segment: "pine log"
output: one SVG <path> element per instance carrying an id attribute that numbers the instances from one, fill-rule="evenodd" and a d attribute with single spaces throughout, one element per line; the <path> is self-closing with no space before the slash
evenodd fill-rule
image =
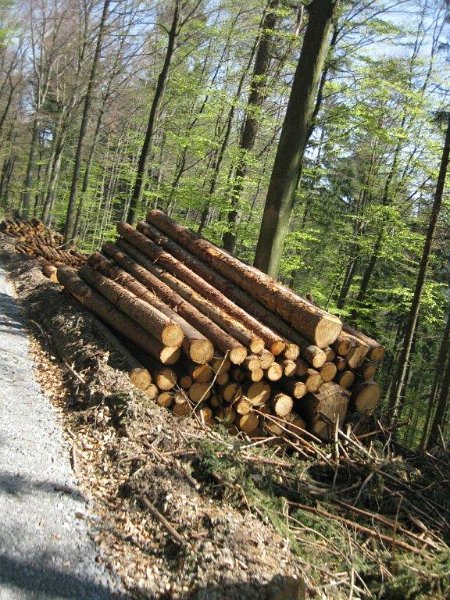
<path id="1" fill-rule="evenodd" d="M 254 355 L 250 355 L 248 356 L 247 356 L 243 363 L 243 364 L 247 369 L 251 371 L 256 370 L 261 368 L 261 362 L 258 356 Z"/>
<path id="2" fill-rule="evenodd" d="M 310 368 L 307 373 L 302 379 L 306 386 L 308 392 L 316 392 L 321 387 L 324 382 L 319 372 L 315 370 Z"/>
<path id="3" fill-rule="evenodd" d="M 376 407 L 380 398 L 380 387 L 375 381 L 364 381 L 360 380 L 354 388 L 352 398 L 352 407 L 358 412 L 362 414 L 368 415 L 372 414 Z"/>
<path id="4" fill-rule="evenodd" d="M 356 373 L 364 379 L 367 380 L 372 380 L 377 370 L 377 364 L 366 359 L 361 366 L 356 369 Z"/>
<path id="5" fill-rule="evenodd" d="M 257 382 L 261 381 L 264 377 L 265 374 L 263 369 L 260 368 L 249 372 L 248 379 L 253 382 Z"/>
<path id="6" fill-rule="evenodd" d="M 250 401 L 253 406 L 261 406 L 265 404 L 269 400 L 271 393 L 271 386 L 267 382 L 261 381 L 260 382 L 252 383 L 248 388 L 244 396 Z"/>
<path id="7" fill-rule="evenodd" d="M 213 270 L 195 257 L 172 240 L 162 234 L 154 227 L 141 221 L 138 225 L 138 230 L 165 249 L 202 278 L 202 282 L 207 281 L 217 288 L 231 300 L 247 311 L 260 323 L 264 323 L 273 332 L 286 339 L 283 346 L 278 343 L 274 345 L 265 340 L 274 355 L 278 355 L 284 350 L 286 358 L 294 360 L 298 357 L 300 352 L 313 361 L 311 364 L 318 367 L 325 362 L 326 358 L 317 346 L 310 343 L 306 338 L 296 331 L 278 316 L 256 301 L 253 295 L 248 294 Z M 261 335 L 264 339 L 264 333 L 269 334 L 262 329 Z"/>
<path id="8" fill-rule="evenodd" d="M 180 326 L 184 333 L 183 348 L 186 354 L 195 362 L 200 364 L 204 364 L 210 361 L 214 354 L 214 349 L 213 344 L 161 299 L 148 288 L 123 269 L 117 266 L 101 254 L 97 252 L 89 256 L 88 262 L 93 268 L 125 287 L 139 298 L 150 304 Z M 114 245 L 106 243 L 104 248 L 109 249 Z M 172 306 L 176 306 L 175 298 L 172 302 Z"/>
<path id="9" fill-rule="evenodd" d="M 341 333 L 336 340 L 331 346 L 334 351 L 341 357 L 346 357 L 350 351 L 356 344 L 355 338 L 347 336 Z"/>
<path id="10" fill-rule="evenodd" d="M 234 407 L 236 413 L 240 415 L 244 415 L 249 413 L 253 410 L 253 406 L 249 400 L 244 397 L 241 398 L 241 399 L 237 401 Z"/>
<path id="11" fill-rule="evenodd" d="M 60 267 L 58 270 L 58 279 L 65 288 L 82 304 L 89 310 L 106 322 L 114 329 L 122 334 L 163 364 L 173 364 L 178 360 L 180 352 L 178 348 L 166 347 L 144 331 L 135 322 L 120 311 L 110 302 L 87 285 L 78 275 L 75 270 L 69 267 Z"/>
<path id="12" fill-rule="evenodd" d="M 233 407 L 229 406 L 225 406 L 217 410 L 216 415 L 217 420 L 225 426 L 230 426 L 235 422 L 236 418 L 236 413 Z"/>
<path id="13" fill-rule="evenodd" d="M 162 392 L 157 396 L 156 401 L 159 405 L 163 407 L 168 408 L 172 405 L 174 401 L 174 397 L 172 393 L 168 392 Z"/>
<path id="14" fill-rule="evenodd" d="M 283 377 L 283 370 L 282 366 L 278 363 L 274 361 L 266 371 L 265 373 L 266 377 L 268 380 L 273 382 L 278 381 Z"/>
<path id="15" fill-rule="evenodd" d="M 237 422 L 238 428 L 245 433 L 250 434 L 254 433 L 258 429 L 259 425 L 259 417 L 254 412 L 250 412 L 250 413 L 240 416 Z"/>
<path id="16" fill-rule="evenodd" d="M 368 358 L 374 361 L 379 361 L 383 359 L 385 355 L 385 348 L 379 343 L 363 333 L 355 329 L 347 324 L 343 324 L 343 329 L 345 332 L 350 334 L 357 338 L 365 344 L 369 346 Z"/>
<path id="17" fill-rule="evenodd" d="M 283 375 L 286 377 L 292 377 L 296 374 L 297 366 L 296 362 L 292 360 L 284 360 L 281 362 L 281 366 L 283 370 Z"/>
<path id="18" fill-rule="evenodd" d="M 300 347 L 298 344 L 291 342 L 287 342 L 287 345 L 285 350 L 283 354 L 284 358 L 290 360 L 296 360 L 300 355 Z M 295 333 L 291 331 L 291 337 Z"/>
<path id="19" fill-rule="evenodd" d="M 328 382 L 332 381 L 335 377 L 337 373 L 337 369 L 336 365 L 332 362 L 327 362 L 320 368 L 319 372 L 324 382 Z"/>
<path id="20" fill-rule="evenodd" d="M 277 393 L 274 397 L 271 402 L 272 408 L 275 414 L 280 417 L 285 417 L 292 411 L 293 405 L 293 401 L 292 397 L 286 394 L 282 393 Z"/>
<path id="21" fill-rule="evenodd" d="M 212 395 L 211 386 L 209 383 L 204 383 L 194 382 L 188 391 L 188 395 L 191 400 L 196 404 L 208 399 Z"/>
<path id="22" fill-rule="evenodd" d="M 246 372 L 244 369 L 234 367 L 231 372 L 231 376 L 234 381 L 238 383 L 240 383 L 244 380 L 246 376 Z"/>
<path id="23" fill-rule="evenodd" d="M 346 416 L 349 402 L 350 393 L 333 382 L 323 384 L 317 392 L 308 394 L 296 407 L 301 417 L 305 420 L 310 431 L 323 440 L 329 440 L 333 438 L 334 432 L 334 424 L 336 423 L 341 427 Z M 332 423 L 330 426 L 328 420 Z"/>
<path id="24" fill-rule="evenodd" d="M 210 291 L 206 297 L 202 292 L 198 293 L 191 285 L 185 282 L 195 277 L 199 280 L 201 279 L 189 271 L 191 277 L 187 277 L 185 272 L 186 267 L 176 259 L 164 252 L 164 256 L 158 259 L 158 265 L 152 265 L 152 272 L 162 281 L 186 301 L 193 305 L 208 318 L 254 353 L 264 350 L 264 340 L 246 327 L 227 312 Z M 154 256 L 162 252 L 158 246 L 149 240 L 146 241 L 155 249 Z M 140 235 L 132 229 L 133 234 L 129 237 L 132 244 L 136 240 L 135 235 Z M 208 284 L 203 283 L 196 287 L 201 288 Z M 220 293 L 214 290 L 220 297 Z"/>
<path id="25" fill-rule="evenodd" d="M 338 373 L 336 377 L 336 381 L 339 385 L 345 389 L 346 389 L 350 388 L 353 384 L 355 379 L 355 375 L 353 371 L 347 369 L 347 370 L 342 371 L 338 372 Z"/>
<path id="26" fill-rule="evenodd" d="M 158 387 L 154 384 L 150 384 L 144 391 L 143 389 L 144 394 L 150 399 L 152 400 L 156 399 L 159 393 L 160 393 Z"/>
<path id="27" fill-rule="evenodd" d="M 301 436 L 306 430 L 306 423 L 304 419 L 302 419 L 300 415 L 295 412 L 291 412 L 286 418 L 287 422 L 286 427 L 290 432 L 296 436 Z"/>
<path id="28" fill-rule="evenodd" d="M 136 231 L 127 224 L 119 223 L 117 227 L 119 233 L 145 255 L 179 278 L 198 293 L 220 308 L 232 318 L 236 320 L 253 333 L 255 337 L 261 338 L 271 351 L 276 355 L 285 349 L 285 344 L 282 339 L 269 328 L 264 325 L 253 316 L 234 303 L 228 292 L 219 285 L 211 285 L 208 278 L 198 274 L 192 265 L 188 255 L 180 248 L 181 252 L 174 252 L 172 248 L 167 253 L 156 243 L 144 234 L 150 234 L 150 227 L 142 221 L 138 227 L 139 231 Z"/>
<path id="29" fill-rule="evenodd" d="M 86 264 L 78 270 L 80 277 L 87 283 L 124 313 L 135 321 L 155 338 L 165 346 L 174 347 L 178 347 L 182 344 L 184 337 L 181 327 L 170 319 L 164 314 L 136 296 L 115 282 L 94 270 Z"/>
<path id="30" fill-rule="evenodd" d="M 212 342 L 217 349 L 224 353 L 230 353 L 236 348 L 241 348 L 239 342 L 230 336 L 198 310 L 176 293 L 168 286 L 159 280 L 158 271 L 150 261 L 140 252 L 127 242 L 121 241 L 117 243 L 120 249 L 119 251 L 112 245 L 103 245 L 103 251 L 112 258 L 152 291 L 182 317 Z"/>
<path id="31" fill-rule="evenodd" d="M 147 214 L 147 220 L 154 226 L 180 244 L 225 277 L 246 291 L 261 302 L 271 311 L 275 312 L 316 345 L 323 348 L 334 342 L 342 328 L 342 323 L 338 318 L 318 308 L 311 303 L 298 297 L 293 291 L 283 286 L 267 275 L 254 268 L 247 265 L 205 240 L 198 238 L 186 228 L 177 224 L 160 211 L 152 210 Z"/>
<path id="32" fill-rule="evenodd" d="M 259 355 L 260 364 L 260 368 L 264 369 L 268 369 L 275 359 L 274 356 L 269 350 L 265 349 Z"/>
<path id="33" fill-rule="evenodd" d="M 170 368 L 164 367 L 152 373 L 155 383 L 161 391 L 169 391 L 173 389 L 177 384 L 177 376 L 175 372 Z"/>
<path id="34" fill-rule="evenodd" d="M 210 365 L 206 364 L 197 364 L 187 360 L 181 360 L 179 361 L 178 365 L 191 379 L 200 383 L 208 383 L 212 380 L 214 376 L 214 372 Z"/>
<path id="35" fill-rule="evenodd" d="M 326 361 L 326 355 L 325 351 L 312 344 L 307 345 L 301 345 L 301 358 L 309 362 L 315 369 L 320 369 Z"/>
<path id="36" fill-rule="evenodd" d="M 242 396 L 242 387 L 238 383 L 234 382 L 235 383 L 230 383 L 220 390 L 221 394 L 223 398 L 226 402 L 231 403 L 238 399 Z"/>
<path id="37" fill-rule="evenodd" d="M 307 392 L 306 384 L 298 379 L 288 378 L 290 379 L 284 379 L 280 381 L 278 385 L 288 394 L 294 398 L 297 399 L 303 398 Z"/>
<path id="38" fill-rule="evenodd" d="M 115 350 L 125 362 L 129 369 L 129 375 L 131 383 L 141 390 L 146 390 L 153 381 L 149 372 L 131 353 L 119 340 L 107 326 L 101 321 L 94 317 L 92 321 L 92 326 L 95 333 L 97 334 Z"/>

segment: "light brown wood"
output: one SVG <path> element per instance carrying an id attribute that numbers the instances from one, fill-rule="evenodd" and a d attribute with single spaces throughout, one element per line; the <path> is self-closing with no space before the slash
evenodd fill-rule
<path id="1" fill-rule="evenodd" d="M 342 426 L 347 412 L 350 394 L 349 392 L 333 382 L 324 383 L 318 391 L 314 393 L 310 393 L 295 406 L 301 417 L 305 420 L 310 431 L 323 440 L 333 439 L 335 423 L 340 427 Z"/>
<path id="2" fill-rule="evenodd" d="M 271 402 L 272 408 L 275 414 L 280 417 L 285 417 L 292 411 L 293 405 L 293 401 L 292 397 L 286 394 L 282 393 L 277 393 L 274 397 Z"/>
<path id="3" fill-rule="evenodd" d="M 265 375 L 268 380 L 273 382 L 278 381 L 283 377 L 283 370 L 282 366 L 278 363 L 277 362 L 273 362 L 267 370 L 266 369 Z"/>
<path id="4" fill-rule="evenodd" d="M 158 388 L 162 391 L 168 391 L 173 389 L 177 384 L 177 375 L 174 370 L 166 367 L 164 368 L 160 368 L 156 371 L 152 371 L 152 376 Z"/>
<path id="5" fill-rule="evenodd" d="M 259 368 L 259 369 L 252 371 L 250 371 L 248 377 L 252 382 L 256 382 L 261 381 L 264 377 L 264 373 L 263 369 Z"/>
<path id="6" fill-rule="evenodd" d="M 147 220 L 154 226 L 193 253 L 223 276 L 233 282 L 260 301 L 266 307 L 280 316 L 319 347 L 325 347 L 331 344 L 339 334 L 343 325 L 339 319 L 318 308 L 311 303 L 299 297 L 291 290 L 278 283 L 270 277 L 254 268 L 247 265 L 205 240 L 195 237 L 188 229 L 177 224 L 160 211 L 153 210 L 148 213 Z"/>
<path id="7" fill-rule="evenodd" d="M 193 382 L 193 379 L 188 375 L 184 375 L 180 377 L 179 383 L 180 387 L 185 390 L 189 389 L 191 386 Z"/>
<path id="8" fill-rule="evenodd" d="M 156 398 L 160 392 L 158 388 L 155 384 L 150 384 L 144 391 L 143 389 L 144 394 L 150 399 L 152 400 L 156 399 Z"/>
<path id="9" fill-rule="evenodd" d="M 379 401 L 381 392 L 378 384 L 373 381 L 359 381 L 353 392 L 352 405 L 356 411 L 367 415 L 373 413 Z"/>
<path id="10" fill-rule="evenodd" d="M 173 404 L 174 400 L 173 394 L 169 392 L 162 392 L 157 396 L 156 400 L 159 405 L 163 407 L 168 408 Z"/>
<path id="11" fill-rule="evenodd" d="M 228 426 L 232 425 L 235 421 L 237 416 L 235 411 L 233 407 L 229 406 L 225 406 L 218 409 L 217 414 L 216 412 L 216 417 L 219 423 L 223 424 L 224 426 Z"/>
<path id="12" fill-rule="evenodd" d="M 355 375 L 353 371 L 346 369 L 346 370 L 338 372 L 337 376 L 336 377 L 336 381 L 339 385 L 345 389 L 347 389 L 351 387 L 352 386 L 355 379 Z"/>
<path id="13" fill-rule="evenodd" d="M 292 360 L 296 360 L 300 355 L 300 349 L 299 345 L 291 342 L 287 342 L 286 348 L 283 354 L 285 359 Z"/>
<path id="14" fill-rule="evenodd" d="M 183 348 L 187 356 L 197 363 L 203 364 L 209 362 L 214 356 L 214 347 L 211 341 L 207 339 L 177 312 L 177 300 L 167 287 L 166 293 L 170 296 L 169 303 L 163 300 L 155 292 L 155 284 L 150 289 L 131 274 L 108 259 L 97 251 L 89 257 L 88 262 L 95 269 L 125 287 L 139 298 L 147 302 L 181 327 L 184 335 Z M 124 257 L 120 250 L 110 243 L 105 243 L 103 249 L 131 271 L 139 270 L 139 266 L 128 257 Z M 149 275 L 144 272 L 142 278 L 148 283 Z M 158 288 L 165 284 L 159 283 Z"/>
<path id="15" fill-rule="evenodd" d="M 237 414 L 242 415 L 244 415 L 250 413 L 253 409 L 253 405 L 251 404 L 249 400 L 244 397 L 241 398 L 241 399 L 237 401 L 234 407 Z"/>
<path id="16" fill-rule="evenodd" d="M 64 266 L 58 268 L 58 279 L 71 294 L 88 309 L 107 323 L 114 329 L 122 334 L 159 361 L 165 364 L 173 364 L 178 360 L 180 352 L 178 348 L 166 348 L 161 343 L 146 332 L 136 323 L 119 310 L 110 302 L 94 290 L 79 277 L 75 270 Z"/>
<path id="17" fill-rule="evenodd" d="M 152 229 L 147 223 L 139 222 L 137 231 L 124 223 L 119 223 L 117 227 L 120 234 L 127 240 L 133 244 L 143 253 L 153 261 L 157 261 L 161 267 L 168 270 L 206 300 L 221 310 L 223 314 L 227 314 L 232 320 L 240 323 L 248 331 L 253 332 L 255 338 L 261 338 L 272 351 L 272 346 L 284 350 L 285 345 L 281 338 L 271 330 L 245 311 L 232 300 L 227 292 L 219 285 L 214 286 L 209 283 L 209 276 L 199 275 L 193 267 L 186 252 L 180 249 L 170 247 L 170 252 L 166 252 L 151 239 Z"/>
<path id="18" fill-rule="evenodd" d="M 258 356 L 254 355 L 250 355 L 245 358 L 243 365 L 250 371 L 256 370 L 261 368 L 261 362 Z"/>
<path id="19" fill-rule="evenodd" d="M 242 396 L 242 390 L 241 386 L 237 383 L 228 383 L 225 387 L 221 389 L 221 394 L 223 398 L 226 402 L 231 403 Z"/>
<path id="20" fill-rule="evenodd" d="M 308 392 L 316 392 L 321 386 L 324 382 L 319 372 L 309 367 L 307 374 L 302 378 L 306 386 Z"/>
<path id="21" fill-rule="evenodd" d="M 260 368 L 264 369 L 262 370 L 268 369 L 275 359 L 273 353 L 266 349 L 261 352 L 259 356 L 260 364 Z"/>
<path id="22" fill-rule="evenodd" d="M 183 332 L 180 326 L 154 307 L 136 296 L 127 289 L 98 272 L 92 269 L 89 265 L 85 264 L 79 270 L 79 275 L 85 282 L 91 286 L 106 299 L 129 317 L 135 321 L 152 336 L 165 346 L 172 347 L 180 347 L 184 338 Z"/>
<path id="23" fill-rule="evenodd" d="M 296 362 L 292 360 L 286 360 L 288 359 L 281 361 L 281 365 L 283 370 L 283 375 L 286 377 L 291 377 L 295 376 L 297 368 Z"/>
<path id="24" fill-rule="evenodd" d="M 379 361 L 383 359 L 385 355 L 385 348 L 379 343 L 363 333 L 359 331 L 347 324 L 343 324 L 343 330 L 359 339 L 360 341 L 369 346 L 368 358 L 374 361 Z"/>
<path id="25" fill-rule="evenodd" d="M 377 364 L 366 359 L 360 367 L 356 369 L 357 374 L 366 380 L 372 380 L 377 370 Z"/>
<path id="26" fill-rule="evenodd" d="M 212 392 L 211 387 L 209 383 L 204 383 L 194 382 L 188 391 L 188 395 L 191 401 L 195 404 L 202 402 L 206 400 L 210 397 Z"/>
<path id="27" fill-rule="evenodd" d="M 225 372 L 224 372 L 217 375 L 215 380 L 217 385 L 222 386 L 226 385 L 229 381 L 229 373 Z"/>
<path id="28" fill-rule="evenodd" d="M 294 398 L 297 399 L 303 398 L 307 392 L 306 384 L 299 380 L 292 378 L 287 379 L 283 379 L 278 385 L 288 394 Z"/>
<path id="29" fill-rule="evenodd" d="M 335 363 L 338 371 L 342 371 L 346 369 L 347 367 L 347 362 L 345 358 L 341 356 L 336 356 L 336 358 L 334 360 Z"/>
<path id="30" fill-rule="evenodd" d="M 337 368 L 334 362 L 327 362 L 320 368 L 319 372 L 324 382 L 328 382 L 332 381 L 335 377 L 337 373 Z"/>
<path id="31" fill-rule="evenodd" d="M 250 412 L 250 413 L 240 416 L 238 420 L 237 419 L 237 424 L 240 430 L 248 434 L 252 434 L 258 429 L 259 425 L 259 417 L 254 412 Z"/>
<path id="32" fill-rule="evenodd" d="M 252 404 L 254 406 L 260 406 L 264 404 L 269 400 L 271 393 L 271 385 L 264 381 L 252 383 L 249 387 L 245 395 Z"/>
<path id="33" fill-rule="evenodd" d="M 224 357 L 215 357 L 210 364 L 212 368 L 215 373 L 225 373 L 229 371 L 231 367 L 231 362 L 228 358 Z"/>
<path id="34" fill-rule="evenodd" d="M 324 349 L 326 356 L 326 362 L 333 362 L 336 357 L 336 352 L 330 347 L 328 347 Z"/>

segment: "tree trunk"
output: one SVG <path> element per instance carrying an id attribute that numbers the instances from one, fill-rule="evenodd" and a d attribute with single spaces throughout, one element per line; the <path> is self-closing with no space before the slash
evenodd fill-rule
<path id="1" fill-rule="evenodd" d="M 228 279 L 266 307 L 270 311 L 274 312 L 288 322 L 300 333 L 320 348 L 326 348 L 337 338 L 343 326 L 339 319 L 297 296 L 296 294 L 253 267 L 248 266 L 206 240 L 196 237 L 186 228 L 177 224 L 159 211 L 150 211 L 147 218 L 155 226 L 187 249 L 223 277 Z"/>
<path id="2" fill-rule="evenodd" d="M 423 429 L 421 444 L 421 448 L 427 447 L 428 428 L 431 418 L 432 412 L 434 408 L 439 386 L 442 376 L 442 371 L 448 354 L 450 355 L 449 349 L 450 331 L 450 309 L 447 315 L 447 322 L 443 337 L 442 338 L 435 366 L 435 371 L 432 386 L 428 403 L 427 413 Z"/>
<path id="3" fill-rule="evenodd" d="M 64 231 L 65 241 L 69 241 L 73 237 L 75 216 L 76 200 L 80 175 L 83 147 L 89 121 L 95 80 L 100 59 L 100 55 L 102 47 L 109 7 L 111 0 L 104 0 L 102 14 L 99 26 L 96 46 L 92 63 L 84 104 L 77 146 L 75 156 L 71 185 L 67 210 L 65 227 Z"/>
<path id="4" fill-rule="evenodd" d="M 419 269 L 413 298 L 407 321 L 404 339 L 401 352 L 399 358 L 396 374 L 389 398 L 387 416 L 388 423 L 394 423 L 400 403 L 406 379 L 411 350 L 412 343 L 414 336 L 420 308 L 422 293 L 427 272 L 428 263 L 430 258 L 437 220 L 440 212 L 445 184 L 450 152 L 450 114 L 447 114 L 447 128 L 435 194 L 426 237 Z"/>
<path id="5" fill-rule="evenodd" d="M 159 342 L 102 296 L 89 287 L 84 281 L 80 279 L 76 271 L 68 267 L 60 267 L 57 274 L 59 282 L 80 302 L 90 311 L 99 317 L 134 343 L 147 352 L 157 360 L 165 364 L 173 364 L 179 359 L 179 348 L 170 347 L 166 348 Z"/>
<path id="6" fill-rule="evenodd" d="M 338 3 L 333 0 L 313 0 L 308 6 L 309 18 L 301 53 L 294 79 L 271 177 L 255 257 L 255 266 L 267 273 L 276 277 L 278 273 L 285 237 L 287 233 L 292 210 L 295 193 L 301 173 L 302 162 L 320 80 L 329 44 L 329 35 Z"/>
<path id="7" fill-rule="evenodd" d="M 253 150 L 258 132 L 259 126 L 258 112 L 267 96 L 267 77 L 269 70 L 271 50 L 273 43 L 273 35 L 277 19 L 276 10 L 280 0 L 269 0 L 264 17 L 261 23 L 253 73 L 250 85 L 250 91 L 239 148 L 240 152 L 235 174 L 234 182 L 231 192 L 231 209 L 228 215 L 228 222 L 229 230 L 223 234 L 223 246 L 229 253 L 234 253 L 236 242 L 236 235 L 235 228 L 239 220 L 239 213 L 238 209 L 239 199 L 243 189 L 243 184 L 247 170 L 248 153 Z"/>
<path id="8" fill-rule="evenodd" d="M 450 386 L 450 352 L 448 352 L 447 364 L 444 377 L 442 382 L 440 394 L 436 410 L 430 432 L 427 443 L 427 448 L 431 448 L 439 443 L 440 437 L 440 430 L 443 436 L 444 433 L 443 428 L 445 424 L 445 416 L 447 411 Z"/>
<path id="9" fill-rule="evenodd" d="M 152 145 L 157 113 L 161 101 L 164 94 L 166 82 L 175 47 L 175 41 L 178 34 L 179 14 L 179 0 L 176 0 L 173 15 L 171 26 L 168 36 L 168 44 L 162 69 L 159 75 L 155 92 L 150 111 L 145 138 L 141 151 L 139 159 L 135 183 L 130 203 L 127 222 L 134 225 L 137 221 L 145 183 L 149 155 Z"/>

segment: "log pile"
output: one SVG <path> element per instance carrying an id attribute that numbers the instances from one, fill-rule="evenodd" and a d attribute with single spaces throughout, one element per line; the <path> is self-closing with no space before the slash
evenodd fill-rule
<path id="1" fill-rule="evenodd" d="M 241 431 L 252 436 L 266 434 L 283 438 L 306 429 L 324 441 L 333 437 L 336 425 L 342 425 L 349 410 L 370 415 L 376 407 L 380 394 L 379 386 L 373 380 L 378 362 L 384 356 L 384 348 L 369 337 L 345 325 L 336 317 L 322 310 L 256 269 L 247 265 L 171 220 L 160 211 L 153 210 L 135 229 L 123 222 L 117 225 L 119 237 L 115 243 L 107 242 L 77 270 L 62 265 L 58 270 L 58 279 L 70 293 L 107 325 L 100 324 L 104 337 L 127 356 L 132 380 L 152 399 L 181 416 L 195 414 L 207 425 L 220 423 L 233 432 Z"/>
<path id="2" fill-rule="evenodd" d="M 9 236 L 16 238 L 15 248 L 17 252 L 34 258 L 40 258 L 43 265 L 43 271 L 45 275 L 56 281 L 56 267 L 63 265 L 67 265 L 75 267 L 81 266 L 86 261 L 86 256 L 78 252 L 72 248 L 68 249 L 64 249 L 64 241 L 62 235 L 49 229 L 39 220 L 34 218 L 29 221 L 9 218 L 0 223 L 0 231 Z"/>

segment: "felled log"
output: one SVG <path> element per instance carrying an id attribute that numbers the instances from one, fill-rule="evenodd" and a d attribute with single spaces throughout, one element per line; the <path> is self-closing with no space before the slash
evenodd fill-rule
<path id="1" fill-rule="evenodd" d="M 118 284 L 94 270 L 86 264 L 79 271 L 80 277 L 114 305 L 136 322 L 152 336 L 165 346 L 172 347 L 178 347 L 182 344 L 184 337 L 181 327 L 170 319 L 164 314 L 139 298 Z"/>
<path id="2" fill-rule="evenodd" d="M 183 348 L 187 356 L 197 363 L 202 364 L 208 363 L 212 358 L 214 354 L 214 345 L 168 305 L 131 275 L 107 259 L 101 254 L 97 252 L 89 257 L 88 261 L 89 265 L 103 274 L 125 287 L 137 297 L 146 302 L 164 314 L 172 321 L 178 324 L 184 333 Z M 173 299 L 172 304 L 175 305 L 176 299 Z"/>
<path id="3" fill-rule="evenodd" d="M 210 340 L 217 349 L 225 354 L 232 353 L 235 360 L 234 353 L 239 358 L 242 354 L 240 343 L 224 331 L 197 309 L 175 292 L 157 277 L 158 271 L 146 257 L 130 244 L 123 242 L 119 242 L 120 250 L 112 244 L 104 244 L 102 250 L 146 287 L 156 295 L 188 322 L 206 338 Z"/>
<path id="4" fill-rule="evenodd" d="M 375 381 L 369 381 L 359 380 L 356 386 L 354 387 L 352 397 L 352 407 L 358 412 L 362 414 L 368 415 L 372 414 L 376 407 L 380 398 L 381 391 L 379 386 Z"/>
<path id="5" fill-rule="evenodd" d="M 309 430 L 321 439 L 328 440 L 333 438 L 335 424 L 342 427 L 347 412 L 349 401 L 350 393 L 335 383 L 329 382 L 322 385 L 318 391 L 314 393 L 310 393 L 295 406 L 300 415 L 306 422 Z"/>
<path id="6" fill-rule="evenodd" d="M 368 357 L 371 360 L 375 361 L 379 361 L 383 359 L 385 355 L 385 348 L 379 343 L 363 333 L 359 331 L 347 324 L 343 324 L 343 328 L 345 332 L 351 334 L 362 342 L 369 346 Z"/>
<path id="7" fill-rule="evenodd" d="M 198 238 L 186 228 L 174 222 L 160 211 L 152 210 L 147 214 L 147 220 L 153 225 L 211 266 L 219 273 L 252 295 L 270 310 L 279 315 L 313 343 L 321 348 L 325 348 L 335 341 L 342 328 L 342 323 L 338 318 L 318 308 L 311 303 L 298 297 L 295 293 L 278 283 L 270 277 L 254 268 L 247 265 L 205 240 Z"/>
<path id="8" fill-rule="evenodd" d="M 58 268 L 58 279 L 63 286 L 82 304 L 89 310 L 99 317 L 114 329 L 118 331 L 163 364 L 173 364 L 178 360 L 180 352 L 179 348 L 171 347 L 167 347 L 151 336 L 131 319 L 119 310 L 113 304 L 91 288 L 89 285 L 80 278 L 74 269 L 65 266 Z"/>
<path id="9" fill-rule="evenodd" d="M 138 389 L 145 391 L 152 383 L 152 378 L 149 372 L 123 344 L 119 340 L 106 325 L 96 318 L 93 318 L 92 324 L 94 332 L 97 334 L 117 352 L 124 361 L 128 367 L 130 380 Z"/>
<path id="10" fill-rule="evenodd" d="M 119 233 L 130 243 L 146 256 L 154 261 L 158 261 L 159 265 L 181 280 L 196 292 L 219 308 L 233 319 L 240 323 L 263 341 L 274 354 L 282 352 L 285 348 L 285 344 L 282 339 L 256 319 L 238 306 L 223 293 L 194 272 L 187 264 L 187 258 L 179 260 L 176 256 L 164 251 L 161 247 L 140 232 L 123 223 L 118 223 L 117 228 Z M 261 350 L 252 349 L 253 353 L 259 351 Z"/>

